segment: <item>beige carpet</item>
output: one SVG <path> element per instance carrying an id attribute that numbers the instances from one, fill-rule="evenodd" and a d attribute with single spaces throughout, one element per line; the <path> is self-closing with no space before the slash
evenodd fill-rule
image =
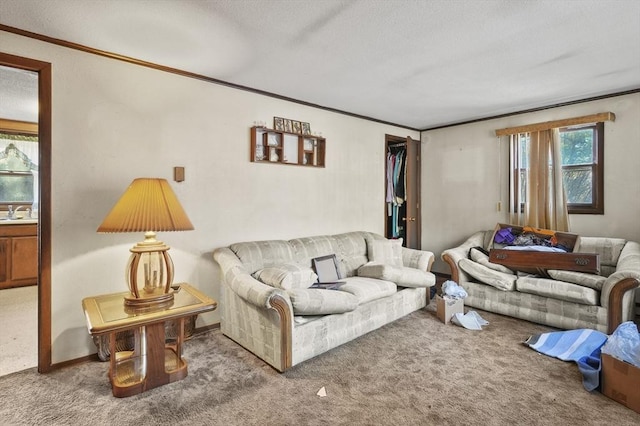
<path id="1" fill-rule="evenodd" d="M 0 290 L 0 376 L 37 366 L 37 334 L 38 330 L 37 323 L 37 286 L 27 286 Z"/>
<path id="2" fill-rule="evenodd" d="M 106 375 L 107 363 L 90 362 L 41 375 L 32 369 L 0 378 L 0 418 L 5 424 L 18 425 L 120 425 L 124 424 L 147 425 L 163 424 L 184 425 L 560 425 L 640 425 L 640 415 L 598 393 L 585 392 L 576 364 L 543 356 L 520 343 L 531 334 L 549 331 L 547 327 L 484 312 L 479 313 L 491 323 L 481 331 L 472 331 L 440 323 L 429 309 L 419 311 L 280 374 L 215 330 L 197 336 L 187 342 L 185 355 L 189 363 L 189 376 L 183 380 L 125 399 L 112 398 Z M 324 386 L 327 397 L 320 397 L 316 394 Z"/>

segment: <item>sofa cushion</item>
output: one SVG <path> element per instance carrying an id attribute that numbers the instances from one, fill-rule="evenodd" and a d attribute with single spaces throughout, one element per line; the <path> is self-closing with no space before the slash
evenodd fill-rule
<path id="1" fill-rule="evenodd" d="M 621 253 L 627 242 L 626 240 L 618 238 L 592 237 L 581 237 L 578 241 L 578 245 L 574 251 L 582 253 L 595 253 L 599 254 L 600 266 L 600 275 L 607 277 L 616 271 L 616 267 Z"/>
<path id="2" fill-rule="evenodd" d="M 295 289 L 287 291 L 292 303 L 294 315 L 315 315 L 338 314 L 355 310 L 358 305 L 358 298 L 350 293 L 338 290 L 316 289 L 311 288 L 309 289 Z"/>
<path id="3" fill-rule="evenodd" d="M 435 283 L 435 276 L 431 273 L 423 270 L 401 266 L 397 266 L 375 262 L 369 262 L 358 269 L 358 276 L 385 280 L 394 282 L 397 286 L 417 288 L 420 287 L 432 287 Z"/>
<path id="4" fill-rule="evenodd" d="M 494 287 L 500 290 L 506 291 L 510 291 L 514 290 L 517 277 L 516 275 L 508 274 L 494 270 L 469 259 L 463 258 L 458 262 L 458 266 L 464 271 L 480 282 Z"/>
<path id="5" fill-rule="evenodd" d="M 402 260 L 403 266 L 419 269 L 424 271 L 428 271 L 430 267 L 430 263 L 433 258 L 433 253 L 430 252 L 402 247 Z"/>
<path id="6" fill-rule="evenodd" d="M 387 264 L 401 267 L 403 266 L 402 259 L 402 244 L 403 240 L 401 239 L 388 240 L 368 239 L 367 241 L 368 257 L 369 261 Z"/>
<path id="7" fill-rule="evenodd" d="M 252 274 L 253 277 L 270 286 L 287 290 L 294 289 L 307 288 L 317 281 L 317 276 L 311 268 L 305 267 L 295 263 L 285 263 L 283 264 L 261 269 Z"/>
<path id="8" fill-rule="evenodd" d="M 601 265 L 612 266 L 616 266 L 619 257 L 627 241 L 623 239 L 617 238 L 591 237 L 581 237 L 579 240 L 579 245 L 575 252 L 586 253 L 595 253 L 599 254 L 600 262 Z"/>
<path id="9" fill-rule="evenodd" d="M 618 276 L 628 278 L 634 278 L 640 281 L 640 243 L 629 241 L 625 246 L 621 254 L 618 259 L 615 272 Z"/>
<path id="10" fill-rule="evenodd" d="M 502 273 L 516 275 L 512 270 L 508 268 L 503 265 L 497 264 L 489 261 L 489 256 L 488 256 L 477 248 L 471 248 L 469 252 L 469 257 L 474 261 L 482 265 L 494 270 Z"/>
<path id="11" fill-rule="evenodd" d="M 341 262 L 341 255 L 339 246 L 335 238 L 329 235 L 322 235 L 320 236 L 306 237 L 289 240 L 296 262 L 311 266 L 311 259 L 334 254 L 338 260 L 338 269 L 341 277 L 347 277 L 347 272 L 343 262 Z"/>
<path id="12" fill-rule="evenodd" d="M 378 279 L 362 277 L 350 277 L 342 280 L 346 282 L 340 286 L 339 291 L 347 292 L 357 297 L 359 304 L 363 304 L 373 300 L 375 300 L 389 296 L 397 292 L 397 287 L 394 282 Z"/>
<path id="13" fill-rule="evenodd" d="M 581 285 L 596 290 L 601 291 L 606 279 L 607 278 L 596 274 L 591 274 L 580 272 L 561 270 L 548 270 L 547 272 L 552 279 Z"/>
<path id="14" fill-rule="evenodd" d="M 262 241 L 246 242 L 233 244 L 229 247 L 240 260 L 248 271 L 250 273 L 268 267 L 284 263 L 293 260 L 293 252 L 291 246 L 287 241 L 277 240 Z"/>
<path id="15" fill-rule="evenodd" d="M 359 267 L 368 262 L 367 245 L 365 238 L 366 234 L 363 232 L 350 232 L 348 233 L 338 234 L 333 236 L 338 246 L 337 258 L 345 272 L 344 277 L 350 277 L 355 276 Z"/>
<path id="16" fill-rule="evenodd" d="M 522 292 L 580 304 L 596 306 L 599 305 L 600 292 L 590 288 L 581 285 L 550 279 L 540 278 L 533 276 L 519 277 L 516 282 L 516 287 L 518 291 Z"/>
<path id="17" fill-rule="evenodd" d="M 337 242 L 332 236 L 326 235 L 322 235 L 320 236 L 306 237 L 293 239 L 289 241 L 293 250 L 297 260 L 309 260 L 313 258 L 337 253 L 338 249 Z"/>

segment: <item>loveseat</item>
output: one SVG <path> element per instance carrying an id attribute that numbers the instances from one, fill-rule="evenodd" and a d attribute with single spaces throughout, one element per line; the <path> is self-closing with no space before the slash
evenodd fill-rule
<path id="1" fill-rule="evenodd" d="M 280 372 L 369 332 L 425 306 L 429 301 L 429 288 L 435 284 L 435 276 L 429 271 L 435 257 L 431 252 L 404 248 L 399 240 L 388 240 L 378 234 L 367 232 L 351 232 L 335 235 L 327 235 L 285 240 L 243 242 L 216 249 L 213 255 L 222 272 L 221 304 L 221 329 L 224 334 L 256 355 Z M 336 289 L 309 288 L 317 278 L 312 267 L 312 259 L 335 254 L 338 273 L 342 284 Z"/>
<path id="2" fill-rule="evenodd" d="M 638 243 L 618 238 L 584 237 L 578 236 L 571 251 L 577 254 L 597 254 L 599 258 L 599 273 L 590 273 L 561 269 L 542 270 L 538 273 L 517 271 L 491 261 L 491 250 L 497 247 L 495 240 L 496 230 L 476 232 L 459 246 L 444 251 L 441 256 L 451 269 L 451 279 L 459 283 L 468 293 L 465 305 L 562 329 L 592 328 L 611 334 L 620 323 L 634 318 L 635 289 L 640 285 L 640 247 Z"/>

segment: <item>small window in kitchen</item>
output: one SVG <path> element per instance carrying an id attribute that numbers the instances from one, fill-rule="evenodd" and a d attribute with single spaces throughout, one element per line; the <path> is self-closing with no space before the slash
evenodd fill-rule
<path id="1" fill-rule="evenodd" d="M 37 163 L 37 154 L 38 150 L 37 137 L 31 136 L 0 133 L 0 208 L 6 210 L 8 205 L 32 205 L 36 199 L 37 193 L 36 189 L 38 168 Z"/>

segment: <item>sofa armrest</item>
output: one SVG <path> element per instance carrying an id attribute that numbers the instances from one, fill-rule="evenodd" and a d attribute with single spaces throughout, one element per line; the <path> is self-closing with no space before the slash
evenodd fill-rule
<path id="1" fill-rule="evenodd" d="M 271 287 L 253 278 L 241 262 L 229 248 L 219 248 L 214 251 L 213 256 L 221 268 L 223 279 L 222 329 L 223 333 L 242 345 L 281 372 L 292 366 L 293 326 L 293 307 L 289 296 L 285 291 Z"/>
<path id="2" fill-rule="evenodd" d="M 461 281 L 468 281 L 467 275 L 463 271 L 459 270 L 458 265 L 459 259 L 468 258 L 469 250 L 474 247 L 483 246 L 485 234 L 488 231 L 480 231 L 475 233 L 466 240 L 459 246 L 443 251 L 441 258 L 444 261 L 449 265 L 451 272 L 451 279 L 459 284 Z"/>
<path id="3" fill-rule="evenodd" d="M 402 247 L 402 256 L 403 266 L 409 267 L 426 271 L 430 272 L 432 266 L 435 258 L 434 253 L 429 251 L 412 249 L 404 247 Z"/>
<path id="4" fill-rule="evenodd" d="M 616 271 L 609 276 L 603 285 L 601 292 L 601 305 L 608 308 L 608 332 L 612 333 L 619 324 L 633 317 L 634 313 L 633 310 L 635 299 L 635 293 L 633 290 L 640 286 L 640 244 L 629 240 L 625 245 L 619 257 L 616 267 Z"/>
<path id="5" fill-rule="evenodd" d="M 265 284 L 253 278 L 248 272 L 241 262 L 230 249 L 225 247 L 214 250 L 213 256 L 220 266 L 225 283 L 233 292 L 246 301 L 258 307 L 270 309 L 274 307 L 273 301 L 278 298 L 287 301 L 291 304 L 288 294 L 284 291 Z"/>
<path id="6" fill-rule="evenodd" d="M 607 314 L 607 333 L 612 334 L 619 325 L 633 317 L 634 313 L 633 309 L 635 298 L 635 292 L 632 291 L 640 286 L 640 280 L 633 278 L 624 278 L 614 284 L 610 289 L 607 300 L 608 305 Z M 606 302 L 601 302 L 604 307 Z"/>

